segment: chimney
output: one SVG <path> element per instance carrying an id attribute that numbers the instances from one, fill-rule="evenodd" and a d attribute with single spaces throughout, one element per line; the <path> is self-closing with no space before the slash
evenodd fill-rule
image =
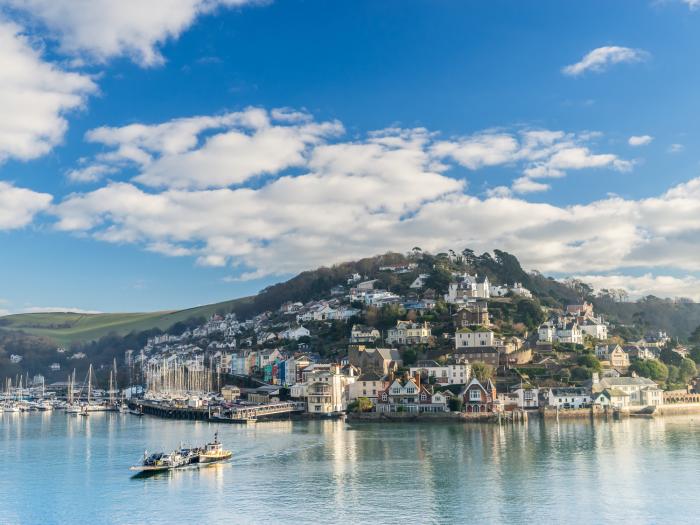
<path id="1" fill-rule="evenodd" d="M 420 390 L 421 380 L 421 376 L 419 371 L 417 371 L 414 373 L 414 377 L 416 384 Z"/>

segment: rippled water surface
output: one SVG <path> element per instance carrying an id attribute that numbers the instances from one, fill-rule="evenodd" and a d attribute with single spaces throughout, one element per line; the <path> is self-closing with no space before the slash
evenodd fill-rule
<path id="1" fill-rule="evenodd" d="M 93 523 L 97 524 L 302 523 L 563 523 L 700 523 L 700 417 L 639 419 L 605 422 L 574 421 L 543 423 L 536 419 L 523 426 L 438 424 L 347 424 L 341 421 L 273 422 L 244 426 L 166 420 L 105 413 L 83 418 L 58 413 L 0 414 L 0 524 Z M 132 478 L 127 467 L 138 461 L 144 449 L 174 449 L 181 441 L 196 444 L 209 440 L 217 428 L 226 447 L 234 450 L 234 459 L 228 464 L 182 470 L 145 479 Z"/>

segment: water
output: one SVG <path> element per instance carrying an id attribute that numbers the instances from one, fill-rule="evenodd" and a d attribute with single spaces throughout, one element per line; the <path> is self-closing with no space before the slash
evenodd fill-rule
<path id="1" fill-rule="evenodd" d="M 574 521 L 593 523 L 697 523 L 696 497 L 700 470 L 700 417 L 640 419 L 606 422 L 573 421 L 545 423 L 535 420 L 524 426 L 437 424 L 359 424 L 351 427 L 340 421 L 275 422 L 246 426 L 177 421 L 117 414 L 93 414 L 86 418 L 57 414 L 0 414 L 0 524 L 93 523 L 97 524 L 306 523 L 524 523 L 562 523 Z M 175 448 L 182 441 L 199 444 L 211 439 L 217 428 L 223 443 L 235 453 L 232 463 L 168 473 L 145 479 L 132 479 L 128 467 L 138 461 L 144 449 Z"/>

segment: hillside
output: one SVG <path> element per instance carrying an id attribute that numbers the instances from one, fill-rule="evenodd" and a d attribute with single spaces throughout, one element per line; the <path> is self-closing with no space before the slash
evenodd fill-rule
<path id="1" fill-rule="evenodd" d="M 430 273 L 428 284 L 438 296 L 445 292 L 453 271 L 467 271 L 488 276 L 493 283 L 520 282 L 531 291 L 544 307 L 557 308 L 586 299 L 594 302 L 597 311 L 605 315 L 612 321 L 625 325 L 636 325 L 636 330 L 664 330 L 682 339 L 687 338 L 692 330 L 700 324 L 700 305 L 696 303 L 679 302 L 651 297 L 635 302 L 616 302 L 608 298 L 594 296 L 591 289 L 584 284 L 573 287 L 535 272 L 529 273 L 523 270 L 516 256 L 497 250 L 492 254 L 475 255 L 471 250 L 464 250 L 460 255 L 453 252 L 431 255 L 416 248 L 409 254 L 390 253 L 303 272 L 287 281 L 270 286 L 254 296 L 181 310 L 144 313 L 89 314 L 57 313 L 16 314 L 0 318 L 0 329 L 48 338 L 57 344 L 68 345 L 93 341 L 110 334 L 121 336 L 153 329 L 167 330 L 176 323 L 195 318 L 209 317 L 213 314 L 233 312 L 244 319 L 268 310 L 275 310 L 286 301 L 307 301 L 327 297 L 334 286 L 346 284 L 348 276 L 356 273 L 368 279 L 379 279 L 381 287 L 397 293 L 411 293 L 408 284 L 420 273 Z M 410 263 L 417 265 L 412 271 L 403 275 L 382 271 L 382 267 Z"/>
<path id="2" fill-rule="evenodd" d="M 11 315 L 0 318 L 0 329 L 23 332 L 31 335 L 46 337 L 61 345 L 67 345 L 95 340 L 111 333 L 121 335 L 148 330 L 156 328 L 165 330 L 176 323 L 195 317 L 208 317 L 219 311 L 231 311 L 238 304 L 245 304 L 250 298 L 235 300 L 182 310 L 145 313 L 84 314 L 70 313 L 36 313 Z"/>

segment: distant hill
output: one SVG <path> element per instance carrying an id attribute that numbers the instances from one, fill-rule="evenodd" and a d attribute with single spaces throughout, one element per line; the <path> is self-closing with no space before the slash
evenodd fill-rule
<path id="1" fill-rule="evenodd" d="M 478 256 L 468 249 L 458 254 L 452 251 L 433 255 L 416 248 L 409 254 L 390 253 L 303 272 L 287 281 L 270 286 L 256 295 L 183 310 L 146 313 L 87 314 L 67 313 L 43 313 L 10 315 L 0 318 L 0 329 L 45 337 L 61 345 L 93 341 L 109 334 L 123 335 L 154 329 L 166 330 L 175 324 L 192 318 L 209 317 L 215 313 L 235 312 L 240 318 L 247 318 L 267 310 L 276 309 L 286 301 L 306 301 L 328 297 L 333 286 L 346 285 L 348 276 L 356 273 L 367 279 L 378 279 L 381 287 L 400 293 L 411 293 L 409 285 L 419 273 L 429 273 L 428 285 L 438 296 L 444 293 L 453 271 L 466 271 L 488 276 L 493 283 L 507 283 L 520 282 L 531 291 L 543 306 L 557 308 L 586 299 L 593 301 L 597 311 L 612 320 L 627 325 L 637 324 L 638 330 L 649 329 L 665 330 L 683 339 L 700 323 L 700 305 L 696 303 L 682 303 L 656 298 L 646 298 L 641 301 L 624 303 L 593 297 L 592 290 L 584 285 L 576 288 L 534 272 L 525 272 L 516 257 L 500 250 Z M 402 275 L 383 270 L 389 266 L 403 265 L 413 263 L 416 267 Z"/>
<path id="2" fill-rule="evenodd" d="M 46 337 L 62 345 L 92 341 L 111 333 L 122 335 L 158 328 L 164 331 L 176 323 L 194 317 L 209 317 L 218 311 L 230 311 L 236 303 L 245 303 L 246 299 L 242 299 L 176 311 L 167 311 L 147 313 L 81 314 L 68 312 L 15 314 L 0 318 L 0 329 L 23 332 L 32 335 Z"/>

